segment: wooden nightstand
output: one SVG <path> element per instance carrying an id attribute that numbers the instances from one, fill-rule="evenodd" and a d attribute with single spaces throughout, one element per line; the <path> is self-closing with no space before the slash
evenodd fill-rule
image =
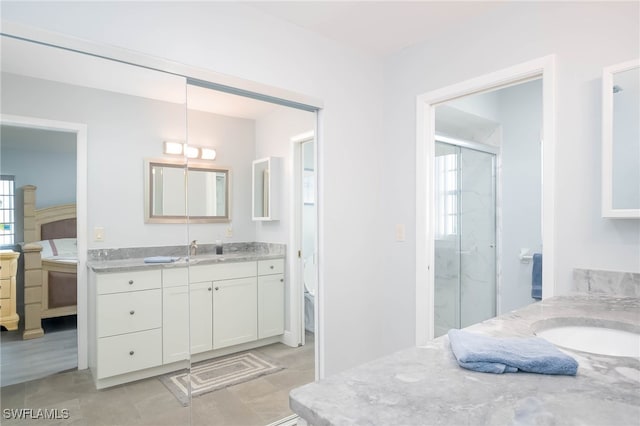
<path id="1" fill-rule="evenodd" d="M 17 330 L 18 327 L 19 317 L 16 311 L 16 279 L 18 260 L 20 253 L 14 252 L 10 250 L 0 250 L 0 326 L 4 326 L 8 330 Z"/>

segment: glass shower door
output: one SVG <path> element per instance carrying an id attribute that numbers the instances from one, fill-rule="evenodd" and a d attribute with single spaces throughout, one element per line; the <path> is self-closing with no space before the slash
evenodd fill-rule
<path id="1" fill-rule="evenodd" d="M 495 316 L 496 310 L 496 251 L 495 154 L 446 143 L 437 142 L 435 161 L 435 246 L 434 333 L 435 337 L 445 334 L 451 328 L 462 328 Z"/>

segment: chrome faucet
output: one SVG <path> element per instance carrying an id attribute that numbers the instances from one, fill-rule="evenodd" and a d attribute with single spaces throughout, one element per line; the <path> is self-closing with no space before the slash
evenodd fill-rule
<path id="1" fill-rule="evenodd" d="M 189 250 L 190 256 L 195 256 L 198 247 L 197 242 L 198 241 L 194 240 L 190 243 Z"/>

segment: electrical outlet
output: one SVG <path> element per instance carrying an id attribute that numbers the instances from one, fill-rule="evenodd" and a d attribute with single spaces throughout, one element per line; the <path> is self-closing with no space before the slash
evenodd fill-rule
<path id="1" fill-rule="evenodd" d="M 231 226 L 230 226 L 226 228 L 226 237 L 229 238 L 233 236 L 233 230 Z"/>
<path id="2" fill-rule="evenodd" d="M 105 241 L 104 240 L 104 228 L 102 227 L 94 227 L 94 241 L 99 242 Z"/>
<path id="3" fill-rule="evenodd" d="M 396 224 L 395 231 L 396 241 L 400 242 L 405 241 L 405 225 L 403 224 Z"/>

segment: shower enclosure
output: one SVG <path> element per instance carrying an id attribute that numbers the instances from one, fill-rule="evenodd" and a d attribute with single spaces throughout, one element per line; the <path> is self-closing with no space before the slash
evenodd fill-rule
<path id="1" fill-rule="evenodd" d="M 446 143 L 440 138 L 435 145 L 435 188 L 434 213 L 435 245 L 434 337 L 445 334 L 451 328 L 459 329 L 495 316 L 496 308 L 496 155 L 489 146 L 479 145 Z"/>

